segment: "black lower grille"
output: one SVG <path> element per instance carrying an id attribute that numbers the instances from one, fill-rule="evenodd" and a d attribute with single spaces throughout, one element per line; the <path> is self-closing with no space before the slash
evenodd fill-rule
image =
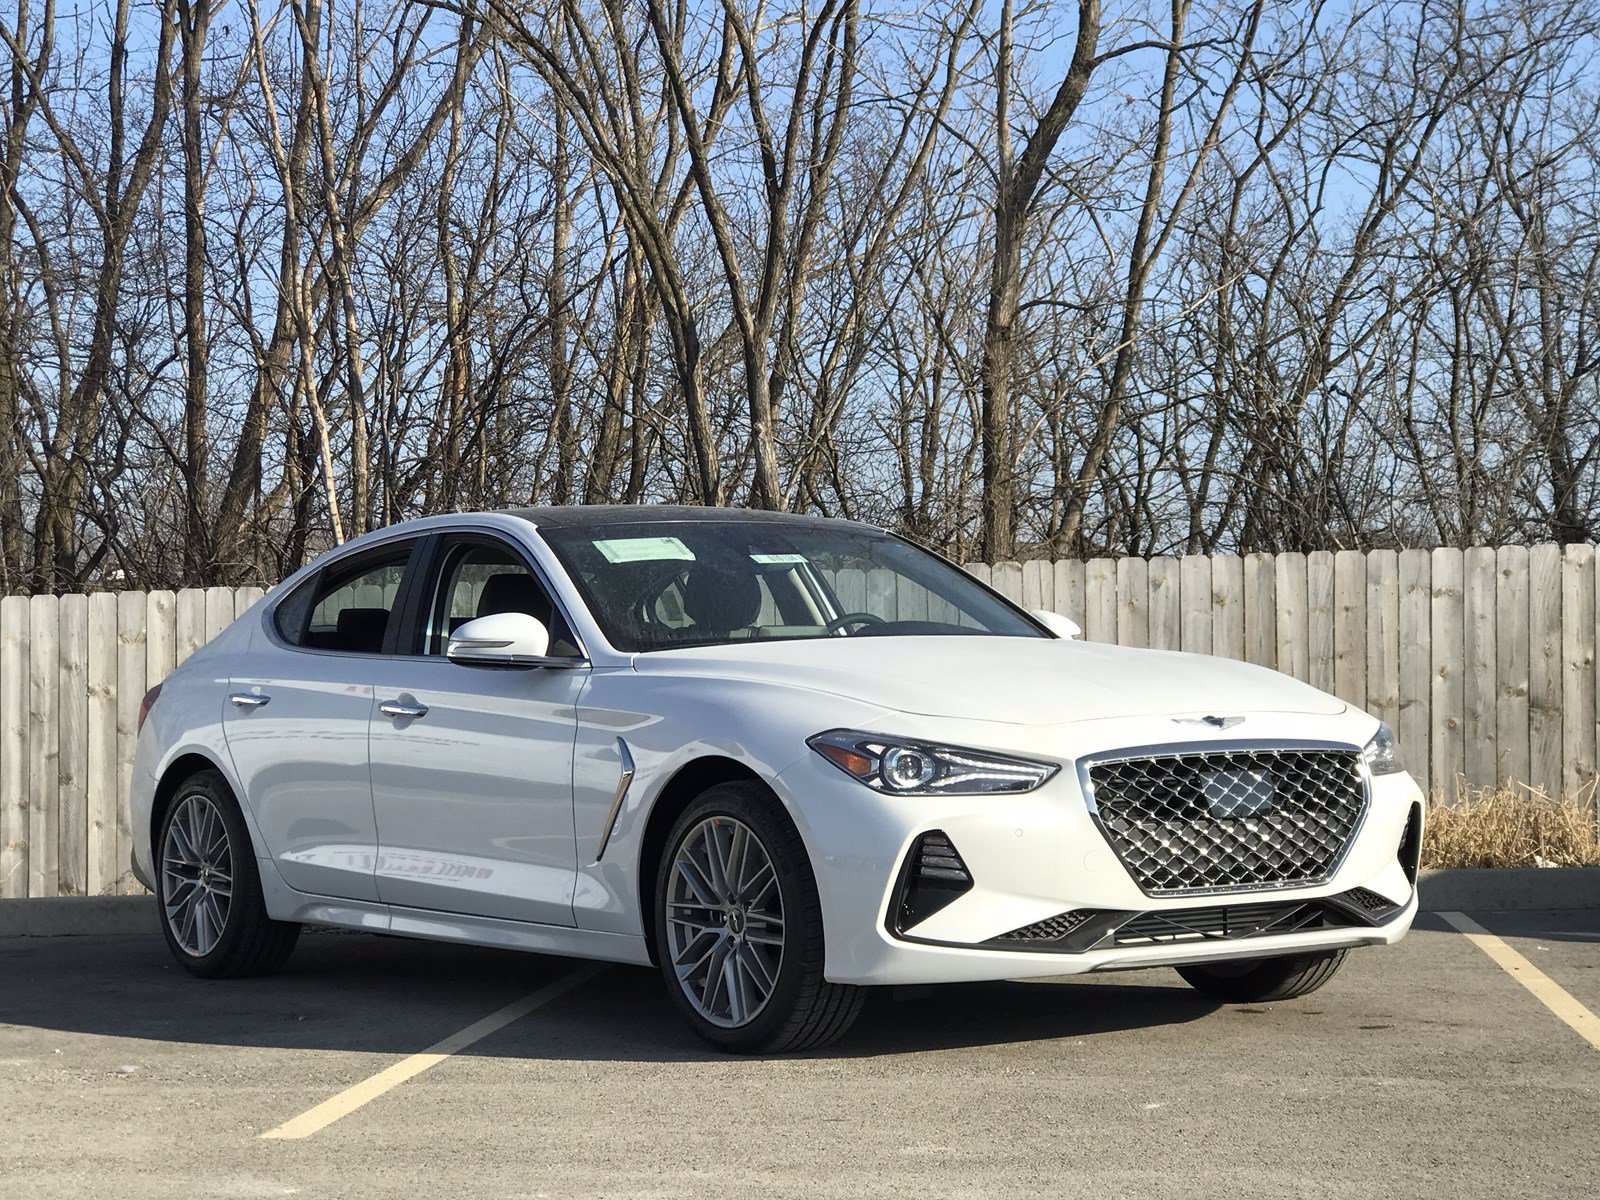
<path id="1" fill-rule="evenodd" d="M 1020 928 L 1003 935 L 1000 940 L 1011 941 L 1055 941 L 1063 939 L 1078 929 L 1097 913 L 1092 910 L 1072 910 Z"/>
<path id="2" fill-rule="evenodd" d="M 1266 746 L 1190 750 L 1089 762 L 1088 781 L 1097 821 L 1112 848 L 1144 893 L 1154 896 L 1315 884 L 1330 875 L 1359 825 L 1367 801 L 1356 750 Z"/>
<path id="3" fill-rule="evenodd" d="M 1356 888 L 1341 894 L 1342 898 L 1369 914 L 1380 914 L 1398 907 L 1394 902 L 1379 894 L 1364 888 Z"/>
<path id="4" fill-rule="evenodd" d="M 1393 920 L 1403 907 L 1367 889 L 1357 889 L 1316 899 L 1139 911 L 1073 909 L 983 942 L 988 949 L 1075 954 L 1095 949 L 1160 945 L 1219 940 L 1234 940 L 1326 930 L 1372 928 Z"/>
<path id="5" fill-rule="evenodd" d="M 1335 928 L 1353 923 L 1339 918 L 1319 902 L 1208 907 L 1143 913 L 1120 925 L 1112 936 L 1113 944 L 1120 946 L 1214 940 L 1236 940 L 1253 937 L 1279 935 L 1314 929 Z"/>

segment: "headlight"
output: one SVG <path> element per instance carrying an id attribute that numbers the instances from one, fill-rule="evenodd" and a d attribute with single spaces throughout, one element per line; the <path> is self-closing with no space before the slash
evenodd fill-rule
<path id="1" fill-rule="evenodd" d="M 857 731 L 837 730 L 816 735 L 807 742 L 817 753 L 854 778 L 881 793 L 899 795 L 984 794 L 1019 794 L 1038 788 L 1060 770 L 1058 765 L 996 755 L 957 747 L 913 741 Z"/>
<path id="2" fill-rule="evenodd" d="M 1393 732 L 1387 724 L 1381 724 L 1377 732 L 1364 748 L 1363 755 L 1371 775 L 1378 776 L 1399 773 L 1405 771 Z"/>

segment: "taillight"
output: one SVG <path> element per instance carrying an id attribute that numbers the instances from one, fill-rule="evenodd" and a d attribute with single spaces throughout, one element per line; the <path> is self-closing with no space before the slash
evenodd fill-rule
<path id="1" fill-rule="evenodd" d="M 162 690 L 162 686 L 158 684 L 145 693 L 139 707 L 136 726 L 136 734 L 141 731 L 146 719 Z"/>

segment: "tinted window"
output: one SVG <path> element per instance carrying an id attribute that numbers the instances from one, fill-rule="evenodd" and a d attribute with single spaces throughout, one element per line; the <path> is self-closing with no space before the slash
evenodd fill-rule
<path id="1" fill-rule="evenodd" d="M 537 618 L 550 630 L 552 656 L 574 656 L 580 653 L 560 614 L 553 605 L 544 586 L 525 562 L 509 548 L 493 543 L 469 542 L 455 544 L 447 552 L 442 566 L 423 652 L 432 655 L 444 655 L 450 635 L 471 619 L 506 612 L 522 612 Z"/>
<path id="2" fill-rule="evenodd" d="M 612 643 L 621 650 L 635 652 L 746 641 L 828 637 L 939 635 L 1045 636 L 1028 619 L 955 567 L 903 540 L 848 525 L 732 521 L 608 522 L 541 529 Z"/>
<path id="3" fill-rule="evenodd" d="M 277 617 L 280 633 L 293 643 L 308 648 L 367 654 L 381 653 L 389 620 L 397 602 L 414 542 L 407 542 L 382 549 L 348 564 L 333 564 L 279 606 Z"/>

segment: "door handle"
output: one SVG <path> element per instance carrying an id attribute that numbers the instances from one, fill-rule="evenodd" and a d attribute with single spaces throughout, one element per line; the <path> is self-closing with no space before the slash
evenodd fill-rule
<path id="1" fill-rule="evenodd" d="M 399 719 L 417 719 L 425 716 L 429 710 L 427 706 L 419 703 L 408 703 L 401 700 L 388 700 L 380 704 L 379 709 L 381 713 L 389 717 Z"/>
<path id="2" fill-rule="evenodd" d="M 231 703 L 240 709 L 251 710 L 260 708 L 269 703 L 271 696 L 259 693 L 246 693 L 241 692 L 231 694 L 228 698 Z"/>

